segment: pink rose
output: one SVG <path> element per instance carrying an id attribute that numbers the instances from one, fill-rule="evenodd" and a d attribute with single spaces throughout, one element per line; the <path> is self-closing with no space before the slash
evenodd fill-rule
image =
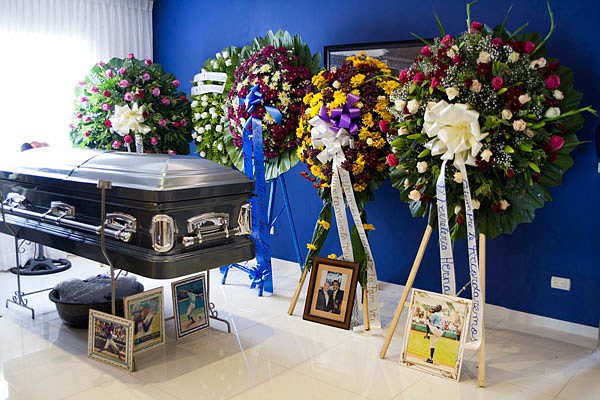
<path id="1" fill-rule="evenodd" d="M 171 103 L 170 99 L 168 97 L 164 97 L 163 99 L 162 97 L 162 101 L 161 99 L 162 104 L 167 105 Z"/>
<path id="2" fill-rule="evenodd" d="M 101 109 L 104 111 L 108 111 L 110 110 L 110 106 L 106 103 L 104 103 L 101 105 Z"/>
<path id="3" fill-rule="evenodd" d="M 426 57 L 430 57 L 433 54 L 429 46 L 425 46 L 421 48 L 421 54 Z"/>
<path id="4" fill-rule="evenodd" d="M 502 38 L 496 37 L 492 39 L 491 44 L 497 46 L 497 47 L 501 47 L 503 44 Z"/>
<path id="5" fill-rule="evenodd" d="M 491 82 L 491 84 L 494 90 L 498 90 L 502 88 L 504 83 L 502 77 L 494 77 Z"/>
<path id="6" fill-rule="evenodd" d="M 404 84 L 408 82 L 408 74 L 407 70 L 401 70 L 399 73 L 399 79 L 400 83 Z"/>
<path id="7" fill-rule="evenodd" d="M 166 121 L 165 119 L 161 119 L 159 122 L 159 126 L 164 127 L 166 126 Z"/>
<path id="8" fill-rule="evenodd" d="M 87 116 L 83 118 L 83 122 L 86 123 L 90 122 L 91 121 L 91 117 L 89 116 Z"/>
<path id="9" fill-rule="evenodd" d="M 82 114 L 81 113 L 77 113 L 76 116 L 77 119 L 81 119 L 82 118 Z"/>
<path id="10" fill-rule="evenodd" d="M 110 120 L 108 119 L 104 121 L 104 123 L 105 127 L 110 128 L 112 127 L 112 124 Z"/>
<path id="11" fill-rule="evenodd" d="M 117 150 L 121 147 L 121 143 L 119 141 L 115 140 L 114 142 L 113 140 L 111 147 L 116 150 Z"/>
<path id="12" fill-rule="evenodd" d="M 152 91 L 152 95 L 156 97 L 158 97 L 160 94 L 160 89 L 158 88 L 153 88 Z"/>
<path id="13" fill-rule="evenodd" d="M 83 103 L 88 101 L 87 97 L 83 96 L 80 97 L 80 102 L 81 102 Z"/>
<path id="14" fill-rule="evenodd" d="M 129 53 L 127 56 L 128 59 L 132 59 L 134 58 L 134 54 L 133 53 Z"/>
<path id="15" fill-rule="evenodd" d="M 129 144 L 133 142 L 133 140 L 132 136 L 128 134 L 129 135 L 126 135 L 123 139 L 126 144 Z"/>
<path id="16" fill-rule="evenodd" d="M 423 73 L 419 72 L 417 72 L 413 78 L 412 81 L 418 84 L 419 84 L 425 79 L 425 75 Z"/>
<path id="17" fill-rule="evenodd" d="M 85 137 L 89 137 L 90 136 L 90 132 L 89 131 L 85 131 L 84 134 Z"/>
<path id="18" fill-rule="evenodd" d="M 97 63 L 97 66 L 101 68 L 105 66 L 106 65 L 105 62 L 101 61 Z"/>
<path id="19" fill-rule="evenodd" d="M 114 75 L 114 73 L 112 69 L 107 69 L 109 70 L 106 70 L 105 74 L 108 78 L 112 78 Z"/>
<path id="20" fill-rule="evenodd" d="M 133 99 L 133 94 L 131 92 L 127 92 L 126 94 L 125 92 L 124 99 L 126 101 L 132 101 Z"/>
<path id="21" fill-rule="evenodd" d="M 144 73 L 142 76 L 142 78 L 146 81 L 150 80 L 151 77 L 150 76 L 148 73 Z"/>
<path id="22" fill-rule="evenodd" d="M 557 89 L 560 85 L 560 79 L 558 75 L 551 75 L 546 79 L 545 83 L 547 88 L 553 90 L 553 89 Z"/>
<path id="23" fill-rule="evenodd" d="M 151 145 L 156 146 L 158 143 L 159 142 L 157 137 L 154 136 L 150 138 L 150 143 Z"/>
<path id="24" fill-rule="evenodd" d="M 554 151 L 559 151 L 564 146 L 565 142 L 564 138 L 560 136 L 556 135 L 552 136 L 549 142 L 549 144 L 550 148 Z"/>
<path id="25" fill-rule="evenodd" d="M 125 79 L 124 79 L 119 82 L 120 87 L 125 88 L 129 86 L 129 82 Z"/>
<path id="26" fill-rule="evenodd" d="M 92 93 L 98 93 L 99 91 L 100 90 L 96 87 L 94 86 L 90 89 Z"/>
<path id="27" fill-rule="evenodd" d="M 185 125 L 186 127 L 188 122 L 187 119 L 186 120 L 185 118 L 180 121 L 181 126 L 185 127 Z"/>
<path id="28" fill-rule="evenodd" d="M 176 155 L 176 152 L 172 150 L 168 149 L 170 150 L 167 150 L 167 154 L 170 155 Z"/>
<path id="29" fill-rule="evenodd" d="M 121 75 L 125 75 L 127 71 L 128 70 L 124 67 L 120 67 L 122 68 L 119 68 L 118 73 Z"/>
<path id="30" fill-rule="evenodd" d="M 471 24 L 471 30 L 474 32 L 478 32 L 482 30 L 483 28 L 483 24 L 479 23 L 481 22 L 473 21 Z"/>
<path id="31" fill-rule="evenodd" d="M 526 41 L 523 46 L 523 52 L 526 54 L 530 54 L 534 51 L 536 47 L 534 43 L 530 41 Z"/>
<path id="32" fill-rule="evenodd" d="M 111 92 L 109 90 L 105 90 L 103 93 L 104 98 L 105 97 L 107 97 L 111 96 Z"/>
<path id="33" fill-rule="evenodd" d="M 172 83 L 176 88 L 180 86 L 180 81 L 176 79 L 177 80 L 173 80 Z"/>
<path id="34" fill-rule="evenodd" d="M 379 128 L 382 133 L 386 133 L 389 131 L 390 127 L 390 125 L 388 121 L 386 120 L 380 120 L 379 123 Z"/>
<path id="35" fill-rule="evenodd" d="M 454 40 L 452 36 L 448 34 L 441 39 L 441 43 L 445 45 L 447 47 L 451 46 L 454 44 Z"/>
<path id="36" fill-rule="evenodd" d="M 150 59 L 145 59 L 144 62 L 146 66 L 150 66 L 152 64 L 152 60 Z"/>
<path id="37" fill-rule="evenodd" d="M 435 77 L 431 79 L 431 85 L 430 83 L 431 88 L 435 88 L 435 87 L 439 86 L 440 82 L 437 78 L 435 78 Z"/>
<path id="38" fill-rule="evenodd" d="M 391 153 L 387 155 L 386 160 L 389 166 L 392 167 L 399 165 L 399 161 L 398 160 L 394 154 Z"/>

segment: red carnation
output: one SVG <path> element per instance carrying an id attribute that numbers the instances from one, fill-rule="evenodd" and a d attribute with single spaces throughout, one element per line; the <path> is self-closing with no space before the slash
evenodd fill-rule
<path id="1" fill-rule="evenodd" d="M 452 36 L 448 34 L 441 39 L 441 43 L 448 47 L 452 46 L 454 44 L 454 40 Z"/>
<path id="2" fill-rule="evenodd" d="M 501 47 L 503 44 L 502 38 L 496 37 L 492 39 L 491 44 L 497 46 L 497 47 Z"/>
<path id="3" fill-rule="evenodd" d="M 133 141 L 133 140 L 132 136 L 128 134 L 129 135 L 124 136 L 123 141 L 128 144 L 132 143 Z"/>
<path id="4" fill-rule="evenodd" d="M 392 167 L 396 166 L 400 163 L 399 162 L 395 155 L 390 153 L 390 154 L 387 155 L 386 160 L 389 166 Z"/>
<path id="5" fill-rule="evenodd" d="M 419 72 L 417 72 L 414 76 L 412 80 L 416 83 L 419 84 L 425 79 L 425 75 L 423 73 Z"/>
<path id="6" fill-rule="evenodd" d="M 545 83 L 547 88 L 552 90 L 553 89 L 557 89 L 560 85 L 560 79 L 558 75 L 551 75 L 546 79 Z"/>

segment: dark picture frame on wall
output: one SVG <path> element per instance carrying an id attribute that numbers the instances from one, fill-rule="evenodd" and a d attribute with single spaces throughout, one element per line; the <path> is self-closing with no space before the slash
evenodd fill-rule
<path id="1" fill-rule="evenodd" d="M 420 54 L 420 49 L 425 45 L 421 40 L 416 39 L 412 40 L 362 43 L 352 44 L 328 45 L 324 47 L 324 60 L 325 68 L 329 69 L 334 66 L 338 67 L 342 65 L 346 57 L 364 52 L 369 56 L 382 61 L 392 69 L 398 71 L 408 68 L 413 62 L 416 56 Z"/>
<path id="2" fill-rule="evenodd" d="M 340 328 L 348 330 L 350 326 L 352 310 L 356 293 L 359 269 L 359 263 L 319 257 L 314 257 L 303 317 L 303 319 Z"/>

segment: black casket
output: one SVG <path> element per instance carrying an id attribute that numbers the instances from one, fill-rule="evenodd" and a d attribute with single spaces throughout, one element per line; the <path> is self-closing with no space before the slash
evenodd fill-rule
<path id="1" fill-rule="evenodd" d="M 19 237 L 104 263 L 106 259 L 101 251 L 101 190 L 97 187 L 99 180 L 111 182 L 112 187 L 106 190 L 105 235 L 106 249 L 115 267 L 151 278 L 172 278 L 254 258 L 254 244 L 248 236 L 251 231 L 251 210 L 248 201 L 252 194 L 253 182 L 242 173 L 210 161 L 194 157 L 102 151 L 75 149 L 57 152 L 50 147 L 21 152 L 12 160 L 0 160 L 0 185 L 4 223 L 0 216 L 0 232 L 12 234 L 6 223 L 16 231 Z"/>

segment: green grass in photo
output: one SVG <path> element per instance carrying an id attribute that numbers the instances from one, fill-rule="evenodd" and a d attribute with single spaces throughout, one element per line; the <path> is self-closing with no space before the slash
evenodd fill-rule
<path id="1" fill-rule="evenodd" d="M 453 368 L 455 367 L 458 353 L 459 341 L 445 337 L 441 337 L 436 344 L 434 358 L 434 364 L 447 366 Z M 413 356 L 425 359 L 429 357 L 430 348 L 429 345 L 429 339 L 424 339 L 425 333 L 411 329 L 408 344 L 407 353 Z"/>

